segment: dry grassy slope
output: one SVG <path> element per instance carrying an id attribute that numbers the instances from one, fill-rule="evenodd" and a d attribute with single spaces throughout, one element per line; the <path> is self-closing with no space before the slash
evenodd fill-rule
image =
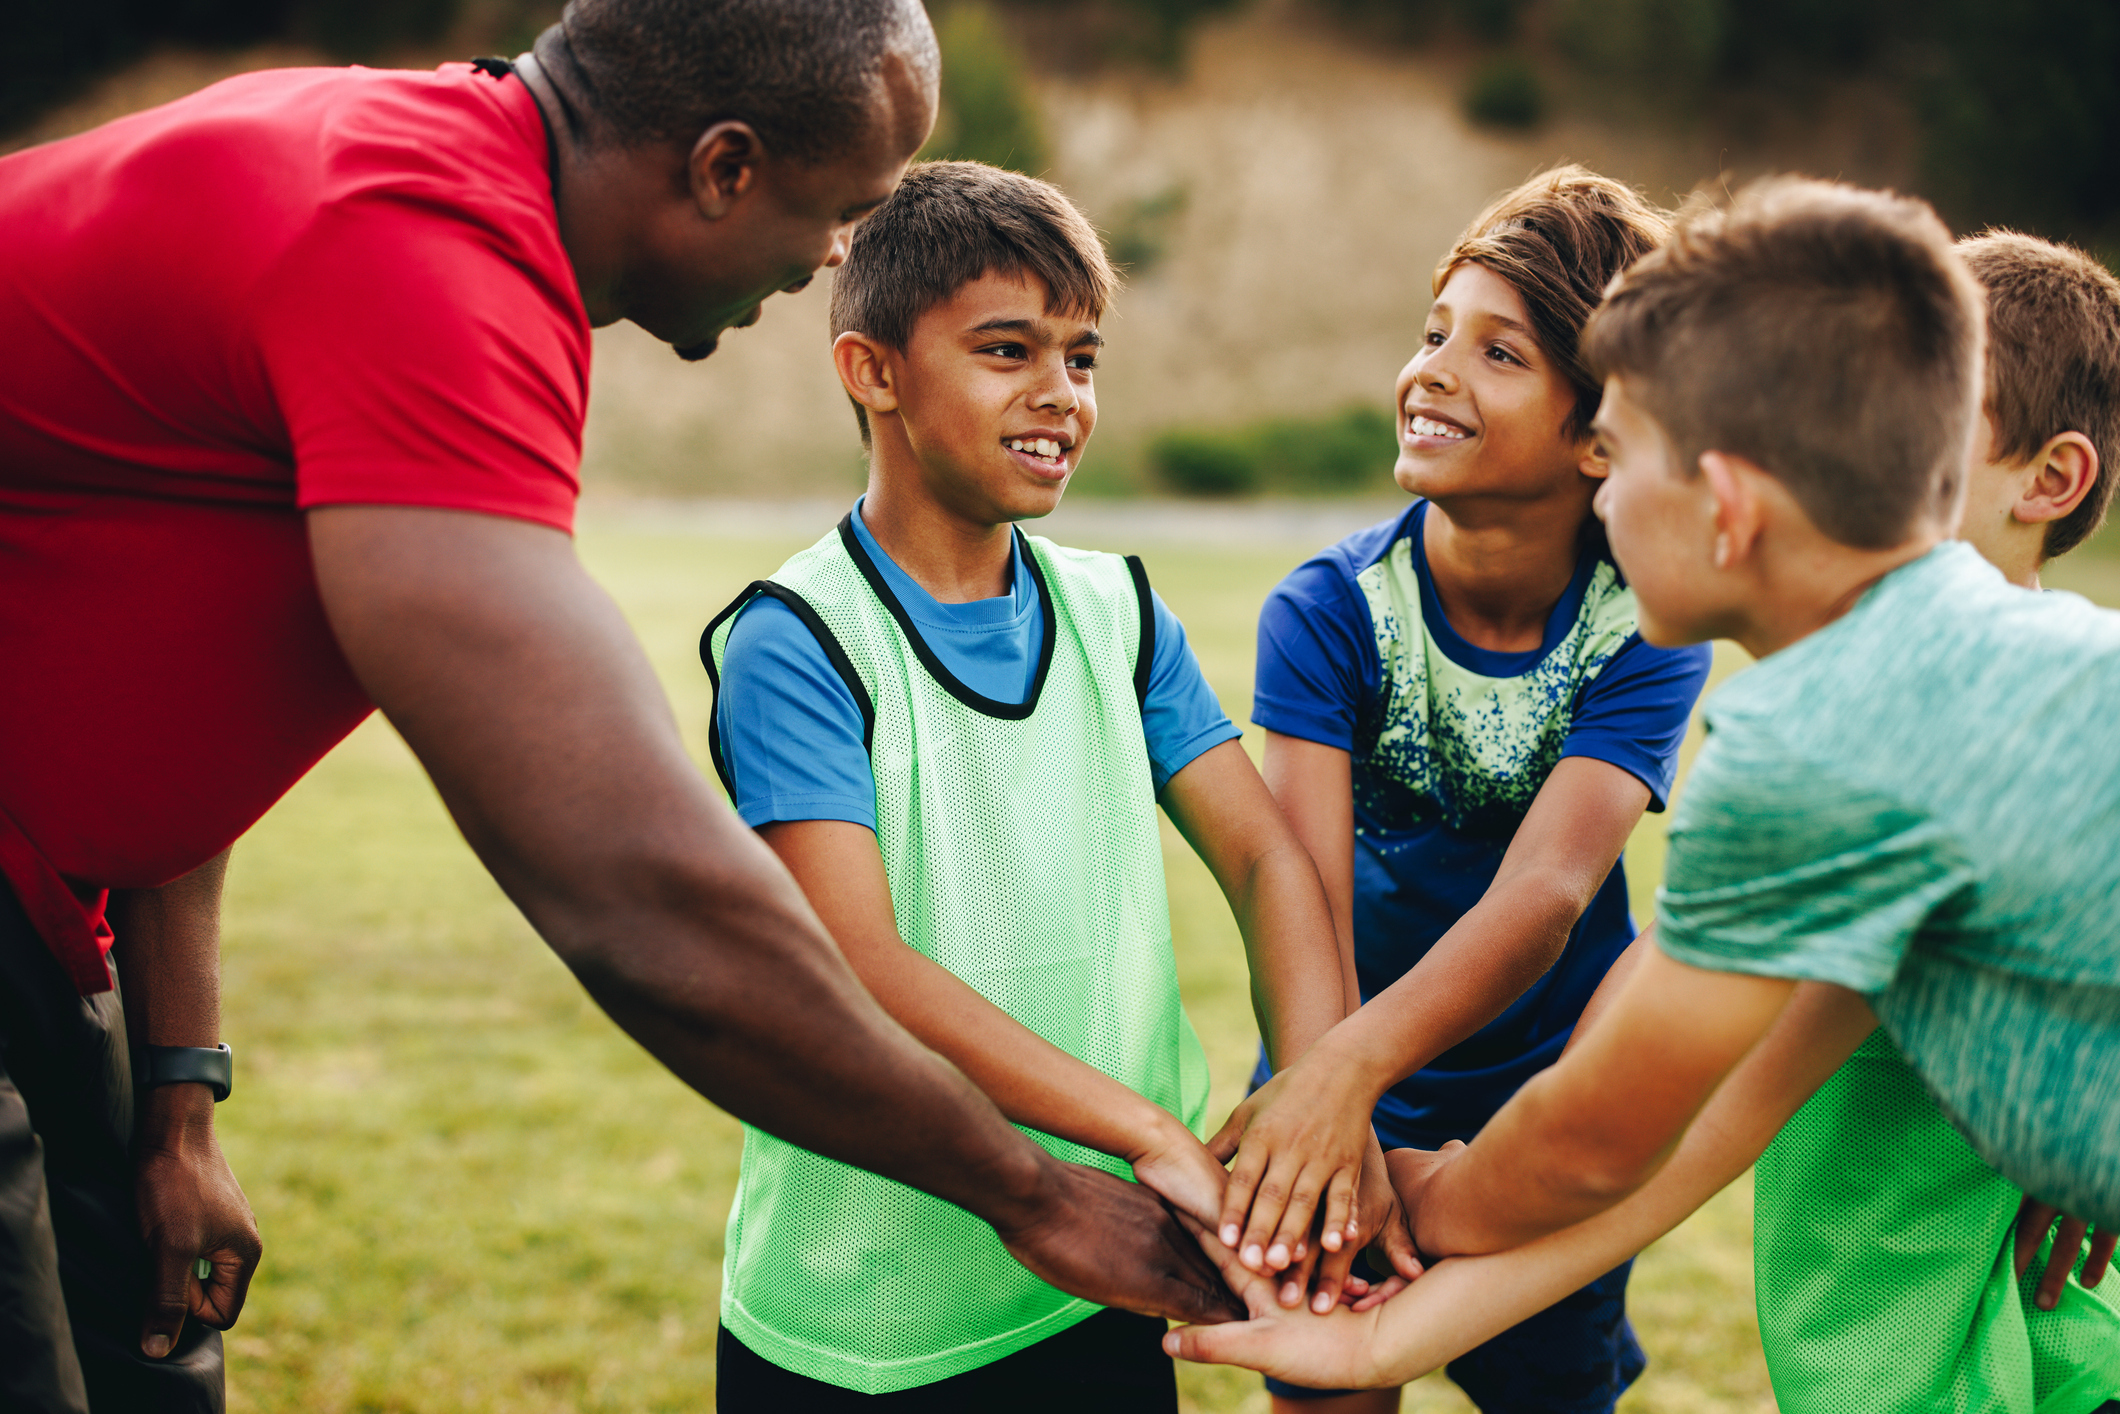
<path id="1" fill-rule="evenodd" d="M 1353 401 L 1385 402 L 1429 301 L 1428 272 L 1463 224 L 1490 196 L 1551 162 L 1573 158 L 1636 182 L 1667 202 L 1724 173 L 1791 167 L 1882 182 L 1904 170 L 1903 122 L 1872 97 L 1846 93 L 1802 125 L 1719 109 L 1712 130 L 1610 116 L 1562 118 L 1529 135 L 1474 130 L 1459 112 L 1466 60 L 1448 51 L 1390 50 L 1333 34 L 1286 5 L 1271 3 L 1199 31 L 1184 78 L 1173 83 L 1130 73 L 1041 83 L 1056 178 L 1103 227 L 1120 226 L 1137 203 L 1177 189 L 1186 203 L 1167 228 L 1165 258 L 1134 278 L 1105 323 L 1111 342 L 1099 377 L 1102 423 L 1081 489 L 1128 484 L 1141 443 L 1162 425 L 1325 410 Z M 732 334 L 709 364 L 687 368 L 630 325 L 599 334 L 586 470 L 592 480 L 666 491 L 758 495 L 851 488 L 860 474 L 852 423 L 825 357 L 827 292 L 821 284 L 800 297 L 775 297 L 759 327 Z"/>

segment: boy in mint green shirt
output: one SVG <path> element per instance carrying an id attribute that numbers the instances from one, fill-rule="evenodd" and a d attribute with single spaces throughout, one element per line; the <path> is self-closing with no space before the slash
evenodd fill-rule
<path id="1" fill-rule="evenodd" d="M 2084 1255 L 2084 1225 L 2066 1217 L 2052 1243 L 2040 1248 L 2054 1217 L 1987 1166 L 1950 1124 L 1881 1029 L 1789 1120 L 1756 1166 L 1755 1264 L 1762 1343 L 1780 1407 L 1791 1414 L 1951 1408 L 2012 1414 L 2084 1414 L 2120 1391 L 2120 1313 L 2097 1287 L 2112 1251 L 2108 1232 Z M 1958 248 L 1988 294 L 1987 388 L 1961 536 L 2019 587 L 2037 590 L 2042 565 L 2079 544 L 2098 527 L 2112 496 L 2120 451 L 2120 281 L 2081 252 L 2009 232 L 1961 240 Z"/>
<path id="2" fill-rule="evenodd" d="M 833 287 L 834 359 L 871 451 L 869 490 L 842 522 L 709 624 L 701 649 L 717 686 L 712 753 L 739 811 L 787 866 L 856 972 L 885 1008 L 1057 1155 L 1139 1179 L 1180 1210 L 1211 1219 L 1221 1203 L 1224 1172 L 1196 1137 L 1207 1101 L 1205 1059 L 1179 1004 L 1162 871 L 1158 802 L 1224 885 L 1247 945 L 1261 1024 L 1277 1052 L 1293 1058 L 1346 1013 L 1349 993 L 1323 889 L 1137 560 L 1056 546 L 1015 528 L 1054 509 L 1095 425 L 1096 325 L 1116 283 L 1093 229 L 1051 185 L 975 163 L 918 165 L 858 231 Z M 1096 1307 L 1043 1284 L 949 1205 L 750 1130 L 726 1243 L 716 1395 L 721 1410 L 830 1409 L 878 1401 L 923 1410 L 1053 1407 L 1174 1412 L 1177 1393 L 1160 1320 Z M 1372 1144 L 1372 1218 L 1390 1215 L 1389 1185 Z"/>

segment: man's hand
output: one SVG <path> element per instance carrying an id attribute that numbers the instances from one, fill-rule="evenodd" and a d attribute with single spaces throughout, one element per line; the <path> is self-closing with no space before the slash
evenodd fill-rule
<path id="1" fill-rule="evenodd" d="M 1328 1254 L 1351 1253 L 1361 1245 L 1362 1220 L 1356 1209 L 1357 1185 L 1372 1137 L 1368 1119 L 1376 1098 L 1351 1080 L 1346 1068 L 1333 1063 L 1328 1043 L 1322 1043 L 1244 1100 L 1208 1144 L 1209 1151 L 1224 1162 L 1234 1157 L 1220 1210 L 1218 1237 L 1251 1272 L 1283 1272 L 1305 1257 L 1313 1219 L 1322 1211 L 1318 1242 Z"/>
<path id="2" fill-rule="evenodd" d="M 1055 1161 L 1045 1164 L 1045 1181 L 1026 1218 L 1019 1223 L 995 1222 L 996 1230 L 1012 1255 L 1035 1275 L 1070 1294 L 1137 1313 L 1195 1323 L 1212 1323 L 1241 1318 L 1245 1310 L 1173 1213 L 1152 1191 L 1088 1167 Z"/>
<path id="3" fill-rule="evenodd" d="M 2107 1271 L 2115 1249 L 2116 1234 L 2102 1229 L 2092 1232 L 2090 1224 L 2028 1196 L 2022 1202 L 2016 1225 L 2013 1260 L 2015 1274 L 2020 1278 L 2028 1271 L 2046 1234 L 2060 1219 L 2048 1262 L 2036 1291 L 2035 1302 L 2040 1310 L 2053 1310 L 2082 1250 L 2086 1236 L 2090 1235 L 2090 1252 L 2080 1282 L 2085 1289 L 2097 1286 Z"/>
<path id="4" fill-rule="evenodd" d="M 1248 1320 L 1214 1326 L 1188 1325 L 1172 1331 L 1163 1339 L 1166 1354 L 1198 1362 L 1242 1365 L 1296 1384 L 1317 1388 L 1365 1388 L 1397 1382 L 1384 1376 L 1375 1358 L 1380 1312 L 1339 1309 L 1320 1314 L 1299 1305 L 1291 1311 L 1276 1304 L 1276 1277 L 1252 1271 L 1208 1229 L 1188 1221 L 1186 1225 L 1244 1305 Z"/>
<path id="5" fill-rule="evenodd" d="M 162 1359 L 175 1345 L 187 1315 L 217 1330 L 231 1327 L 239 1315 L 263 1249 L 252 1212 L 223 1157 L 212 1129 L 212 1095 L 203 1084 L 158 1086 L 144 1098 L 135 1182 L 140 1224 L 150 1261 L 150 1297 L 141 1332 L 141 1348 L 149 1358 Z M 211 1275 L 202 1281 L 195 1274 L 195 1263 L 202 1257 L 211 1263 Z"/>

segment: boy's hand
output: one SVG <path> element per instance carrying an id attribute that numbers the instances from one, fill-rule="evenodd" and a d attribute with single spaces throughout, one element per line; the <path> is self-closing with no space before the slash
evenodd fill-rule
<path id="1" fill-rule="evenodd" d="M 1434 1151 L 1405 1148 L 1391 1150 L 1384 1157 L 1389 1171 L 1391 1186 L 1401 1206 L 1403 1218 L 1409 1230 L 1415 1227 L 1425 1189 L 1443 1169 L 1467 1149 L 1465 1142 L 1453 1140 Z"/>
<path id="2" fill-rule="evenodd" d="M 1322 1388 L 1361 1388 L 1381 1382 L 1375 1352 L 1378 1315 L 1373 1311 L 1358 1314 L 1344 1309 L 1320 1315 L 1302 1307 L 1287 1311 L 1276 1304 L 1276 1277 L 1252 1271 L 1212 1231 L 1180 1215 L 1185 1224 L 1247 1307 L 1248 1320 L 1215 1326 L 1185 1325 L 1164 1337 L 1164 1351 L 1174 1357 L 1201 1362 L 1243 1365 L 1301 1385 Z"/>
<path id="3" fill-rule="evenodd" d="M 1173 1208 L 1203 1224 L 1214 1222 L 1220 1211 L 1227 1174 L 1223 1167 L 1183 1124 L 1163 1111 L 1165 1120 L 1139 1151 L 1125 1155 L 1137 1180 L 1163 1197 Z"/>
<path id="4" fill-rule="evenodd" d="M 1276 1282 L 1279 1305 L 1291 1309 L 1307 1302 L 1313 1311 L 1322 1315 L 1340 1304 L 1352 1304 L 1356 1310 L 1368 1310 L 1400 1291 L 1423 1271 L 1390 1179 L 1382 1151 L 1372 1134 L 1364 1159 L 1355 1206 L 1368 1241 L 1344 1243 L 1338 1252 L 1326 1251 L 1313 1239 Z M 1367 1250 L 1373 1266 L 1391 1274 L 1376 1284 L 1350 1274 L 1358 1253 Z"/>
<path id="5" fill-rule="evenodd" d="M 2059 1217 L 2060 1223 L 2045 1270 L 2035 1293 L 2035 1303 L 2040 1310 L 2053 1310 L 2083 1246 L 2086 1235 L 2090 1235 L 2090 1250 L 2080 1281 L 2084 1288 L 2096 1287 L 2105 1274 L 2115 1250 L 2116 1234 L 2100 1229 L 2092 1235 L 2089 1223 L 2027 1196 L 2020 1206 L 2015 1235 L 2014 1272 L 2020 1279 L 2032 1264 L 2040 1244 Z"/>
<path id="6" fill-rule="evenodd" d="M 1285 1271 L 1309 1253 L 1308 1235 L 1323 1203 L 1318 1242 L 1328 1254 L 1358 1249 L 1364 1224 L 1356 1206 L 1358 1181 L 1367 1150 L 1375 1144 L 1368 1120 L 1376 1098 L 1360 1092 L 1319 1047 L 1282 1072 L 1239 1105 L 1207 1147 L 1214 1156 L 1225 1161 L 1234 1156 L 1217 1223 L 1218 1237 L 1251 1272 Z"/>

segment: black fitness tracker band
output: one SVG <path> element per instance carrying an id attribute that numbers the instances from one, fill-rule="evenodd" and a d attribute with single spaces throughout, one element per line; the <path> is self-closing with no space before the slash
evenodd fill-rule
<path id="1" fill-rule="evenodd" d="M 224 1043 L 212 1048 L 143 1046 L 135 1055 L 135 1088 L 144 1089 L 175 1083 L 202 1083 L 208 1086 L 216 1104 L 226 1099 L 232 1090 L 232 1053 L 229 1046 Z"/>

